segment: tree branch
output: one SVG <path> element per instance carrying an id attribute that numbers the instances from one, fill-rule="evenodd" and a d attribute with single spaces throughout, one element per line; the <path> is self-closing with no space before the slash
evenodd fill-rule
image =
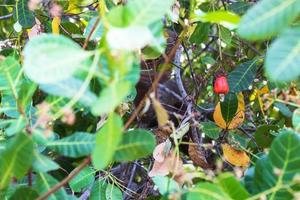
<path id="1" fill-rule="evenodd" d="M 10 14 L 2 16 L 0 16 L 0 20 L 8 19 L 9 18 L 13 16 L 13 13 L 10 13 Z"/>
<path id="2" fill-rule="evenodd" d="M 89 156 L 77 167 L 64 179 L 60 182 L 55 185 L 49 190 L 45 193 L 39 197 L 38 198 L 37 200 L 43 200 L 47 199 L 50 195 L 54 193 L 58 190 L 65 185 L 74 177 L 85 167 L 91 162 L 91 157 Z"/>

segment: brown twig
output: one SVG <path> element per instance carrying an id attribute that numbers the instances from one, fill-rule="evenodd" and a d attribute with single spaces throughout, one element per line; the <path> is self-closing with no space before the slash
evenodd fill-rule
<path id="1" fill-rule="evenodd" d="M 171 50 L 169 54 L 170 55 L 163 55 L 165 62 L 161 70 L 158 75 L 154 80 L 152 84 L 152 87 L 148 90 L 146 94 L 140 102 L 127 121 L 124 127 L 125 130 L 128 129 L 131 124 L 137 116 L 138 114 L 142 109 L 144 105 L 144 103 L 152 91 L 153 92 L 157 87 L 159 82 L 163 75 L 163 72 L 167 69 L 168 65 L 171 61 L 171 59 L 175 53 L 176 53 L 177 49 L 181 43 L 183 37 L 181 38 L 179 38 L 174 46 Z"/>
<path id="2" fill-rule="evenodd" d="M 50 195 L 54 193 L 58 190 L 65 185 L 75 176 L 85 167 L 91 162 L 91 157 L 89 156 L 77 167 L 64 179 L 60 182 L 55 185 L 49 190 L 45 193 L 36 199 L 39 200 L 43 200 L 47 199 Z"/>
<path id="3" fill-rule="evenodd" d="M 100 18 L 98 17 L 93 26 L 92 27 L 92 28 L 89 34 L 84 43 L 83 48 L 84 49 L 86 49 L 87 46 L 89 41 L 90 41 L 91 38 L 93 33 L 94 33 L 94 32 L 100 21 Z"/>

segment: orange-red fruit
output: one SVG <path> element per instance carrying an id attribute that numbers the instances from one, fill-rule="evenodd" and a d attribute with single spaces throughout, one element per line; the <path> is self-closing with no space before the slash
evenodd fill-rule
<path id="1" fill-rule="evenodd" d="M 227 81 L 227 77 L 225 76 L 219 76 L 215 79 L 214 86 L 214 92 L 217 94 L 227 94 L 229 91 L 229 86 Z"/>

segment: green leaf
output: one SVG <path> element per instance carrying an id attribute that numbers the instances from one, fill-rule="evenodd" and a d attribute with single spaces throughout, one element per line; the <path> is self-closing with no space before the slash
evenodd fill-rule
<path id="1" fill-rule="evenodd" d="M 106 189 L 108 184 L 103 179 L 99 179 L 97 180 L 96 180 L 92 188 L 90 196 L 90 200 L 106 200 Z"/>
<path id="2" fill-rule="evenodd" d="M 298 16 L 300 9 L 300 2 L 297 0 L 262 0 L 254 5 L 248 12 L 244 15 L 239 24 L 238 30 L 238 34 L 243 38 L 251 40 L 270 39 L 271 37 L 276 35 L 290 24 L 291 24 L 294 19 Z"/>
<path id="3" fill-rule="evenodd" d="M 80 69 L 87 68 L 89 63 L 87 61 L 91 54 L 92 53 L 82 50 L 79 45 L 70 39 L 64 36 L 58 35 L 45 34 L 40 36 L 35 37 L 28 42 L 25 47 L 23 52 L 25 57 L 24 62 L 24 71 L 27 76 L 32 80 L 37 83 L 55 83 L 58 81 L 64 80 L 72 76 L 76 71 Z"/>
<path id="4" fill-rule="evenodd" d="M 49 175 L 45 173 L 38 173 L 34 186 L 37 192 L 38 190 L 39 195 L 41 195 L 49 191 L 52 187 L 58 183 L 58 182 L 56 179 Z M 47 199 L 48 200 L 54 200 L 67 199 L 67 195 L 66 191 L 62 188 L 59 189 L 59 190 L 50 195 Z"/>
<path id="5" fill-rule="evenodd" d="M 221 111 L 223 118 L 226 122 L 230 122 L 236 114 L 238 106 L 238 99 L 236 94 L 231 92 L 227 94 L 226 95 L 224 101 L 220 103 L 221 107 Z"/>
<path id="6" fill-rule="evenodd" d="M 251 7 L 252 3 L 248 2 L 234 2 L 228 5 L 228 10 L 229 10 L 237 14 L 241 15 L 243 14 Z"/>
<path id="7" fill-rule="evenodd" d="M 47 143 L 47 147 L 56 152 L 69 157 L 75 157 L 73 158 L 89 155 L 94 147 L 95 143 L 95 135 L 83 132 L 77 132 L 67 137 L 61 138 L 63 139 L 51 141 Z"/>
<path id="8" fill-rule="evenodd" d="M 116 153 L 114 157 L 114 160 L 119 161 L 131 161 L 145 157 L 151 154 L 153 151 L 155 147 L 156 143 L 154 135 L 150 132 L 144 130 L 140 130 L 136 129 L 137 130 L 130 131 L 124 134 L 121 143 L 118 145 Z"/>
<path id="9" fill-rule="evenodd" d="M 78 79 L 71 77 L 64 80 L 58 81 L 54 83 L 48 84 L 40 84 L 40 89 L 50 94 L 57 96 L 63 97 L 72 98 L 77 95 L 79 89 L 83 86 L 84 82 L 79 79 Z M 96 95 L 89 90 L 85 90 L 81 96 L 80 97 L 78 101 L 84 105 L 89 106 L 90 106 L 95 102 L 97 98 Z"/>
<path id="10" fill-rule="evenodd" d="M 172 179 L 168 177 L 162 176 L 154 176 L 156 177 L 152 177 L 152 179 L 155 185 L 158 187 L 160 194 L 164 195 L 169 194 L 176 192 L 180 190 L 180 188 L 177 182 L 176 182 Z"/>
<path id="11" fill-rule="evenodd" d="M 34 146 L 33 142 L 29 136 L 23 133 L 20 133 L 16 136 L 14 137 L 10 143 L 6 145 L 6 149 L 2 152 L 1 151 L 0 161 L 1 165 L 0 166 L 0 190 L 4 189 L 8 184 L 9 184 L 10 180 L 13 176 L 19 179 L 23 178 L 26 174 L 32 163 L 33 157 L 33 152 Z"/>
<path id="12" fill-rule="evenodd" d="M 94 149 L 92 153 L 92 160 L 93 164 L 96 169 L 103 169 L 112 161 L 114 154 L 117 149 L 117 147 L 120 142 L 122 138 L 122 134 L 123 124 L 122 120 L 117 114 L 113 113 L 108 117 L 108 119 L 104 126 L 97 132 L 96 137 L 96 144 Z"/>
<path id="13" fill-rule="evenodd" d="M 271 80 L 276 81 L 288 81 L 295 80 L 300 77 L 299 58 L 300 60 L 300 43 L 299 39 L 300 35 L 300 26 L 297 27 L 289 28 L 280 35 L 271 45 L 267 52 L 265 61 L 265 65 L 264 65 L 266 73 Z M 299 6 L 300 8 L 300 2 L 298 2 Z"/>
<path id="14" fill-rule="evenodd" d="M 290 118 L 292 117 L 292 113 L 288 106 L 286 104 L 279 102 L 275 102 L 274 105 L 274 107 L 278 108 L 281 113 L 286 117 Z"/>
<path id="15" fill-rule="evenodd" d="M 17 0 L 16 2 L 16 6 L 14 10 L 14 16 L 15 20 L 17 20 L 22 27 L 27 29 L 32 27 L 35 23 L 35 17 L 33 12 L 29 10 L 28 5 L 28 0 Z"/>
<path id="16" fill-rule="evenodd" d="M 38 195 L 37 191 L 36 191 L 29 187 L 25 186 L 20 186 L 22 187 L 18 187 L 11 197 L 10 196 L 9 200 L 21 200 L 19 199 L 26 200 L 30 200 L 37 199 L 39 195 Z"/>
<path id="17" fill-rule="evenodd" d="M 71 188 L 74 192 L 79 192 L 83 190 L 88 188 L 93 184 L 94 180 L 95 170 L 89 167 L 87 167 L 83 169 L 73 178 L 71 180 L 69 183 L 69 184 Z"/>
<path id="18" fill-rule="evenodd" d="M 236 14 L 228 11 L 216 11 L 214 12 L 202 13 L 197 13 L 192 19 L 193 22 L 199 21 L 206 22 L 215 23 L 220 24 L 231 29 L 236 26 L 239 22 L 240 21 L 240 17 Z"/>
<path id="19" fill-rule="evenodd" d="M 292 121 L 293 126 L 296 131 L 300 132 L 300 108 L 299 108 L 295 110 L 294 110 L 293 114 Z"/>
<path id="20" fill-rule="evenodd" d="M 37 151 L 34 151 L 34 155 L 33 166 L 32 166 L 35 171 L 38 172 L 46 172 L 58 169 L 59 167 L 59 165 L 51 159 L 48 157 L 41 154 Z"/>
<path id="21" fill-rule="evenodd" d="M 92 108 L 92 113 L 95 115 L 100 115 L 109 113 L 113 111 L 126 97 L 130 91 L 131 87 L 131 84 L 127 81 L 123 81 L 121 82 L 115 82 L 111 84 L 107 87 L 102 90 L 99 97 L 94 103 L 93 107 Z"/>
<path id="22" fill-rule="evenodd" d="M 14 83 L 17 78 L 18 75 L 21 68 L 21 67 L 18 61 L 13 57 L 8 57 L 4 59 L 6 60 L 1 61 L 0 64 L 0 85 L 1 91 L 5 90 L 9 90 L 11 93 L 14 89 L 16 91 L 15 83 Z"/>
<path id="23" fill-rule="evenodd" d="M 257 68 L 256 62 L 258 61 L 255 58 L 254 60 L 248 61 L 241 64 L 229 74 L 228 79 L 229 86 L 230 90 L 230 92 L 237 93 L 242 91 L 247 90 L 253 81 L 255 77 Z"/>
<path id="24" fill-rule="evenodd" d="M 221 130 L 215 123 L 211 122 L 201 122 L 203 133 L 204 131 L 204 134 L 210 138 L 215 139 L 219 138 L 219 137 Z"/>
<path id="25" fill-rule="evenodd" d="M 186 195 L 186 199 L 189 200 L 218 200 L 231 199 L 218 185 L 210 183 L 206 182 L 208 183 L 201 183 L 197 184 L 194 188 L 189 189 L 188 193 Z"/>
<path id="26" fill-rule="evenodd" d="M 166 0 L 162 1 L 158 0 L 130 0 L 127 5 L 123 7 L 117 7 L 112 10 L 107 17 L 109 22 L 114 26 L 122 27 L 127 26 L 147 26 L 154 22 L 155 22 L 162 19 L 165 14 L 170 10 L 174 2 L 174 0 Z"/>
<path id="27" fill-rule="evenodd" d="M 254 134 L 254 137 L 256 142 L 260 147 L 265 148 L 269 147 L 270 146 L 272 142 L 275 137 L 271 132 L 273 131 L 277 131 L 279 128 L 278 126 L 274 125 L 262 125 L 260 126 L 259 126 Z"/>
<path id="28" fill-rule="evenodd" d="M 105 195 L 107 200 L 120 200 L 124 199 L 122 197 L 122 193 L 119 188 L 112 184 L 108 184 L 106 188 Z"/>
<path id="29" fill-rule="evenodd" d="M 275 188 L 268 198 L 275 199 L 279 198 L 284 199 L 292 199 L 290 192 L 286 189 L 282 188 L 283 185 L 288 184 L 292 184 L 294 176 L 300 173 L 300 161 L 299 157 L 300 145 L 300 136 L 296 133 L 291 130 L 282 130 L 271 145 L 271 149 L 269 155 L 257 161 L 255 170 L 255 174 L 254 181 L 260 192 L 271 188 Z"/>
<path id="30" fill-rule="evenodd" d="M 218 185 L 233 199 L 236 200 L 240 200 L 245 199 L 249 197 L 249 193 L 247 191 L 241 184 L 239 181 L 237 181 L 234 175 L 230 173 L 223 173 L 218 176 L 217 181 Z"/>
<path id="31" fill-rule="evenodd" d="M 194 43 L 199 45 L 204 42 L 204 41 L 208 39 L 208 35 L 210 31 L 210 24 L 208 23 L 203 23 L 199 22 L 196 27 L 191 36 L 189 40 L 192 43 Z"/>

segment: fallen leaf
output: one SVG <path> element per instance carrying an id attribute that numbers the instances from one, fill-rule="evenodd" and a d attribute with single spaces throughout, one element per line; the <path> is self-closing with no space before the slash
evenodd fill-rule
<path id="1" fill-rule="evenodd" d="M 230 144 L 224 144 L 220 145 L 222 146 L 223 155 L 226 161 L 227 161 L 233 165 L 235 166 L 242 167 L 247 167 L 249 165 L 250 159 L 248 155 L 243 151 L 237 150 L 229 145 Z"/>

